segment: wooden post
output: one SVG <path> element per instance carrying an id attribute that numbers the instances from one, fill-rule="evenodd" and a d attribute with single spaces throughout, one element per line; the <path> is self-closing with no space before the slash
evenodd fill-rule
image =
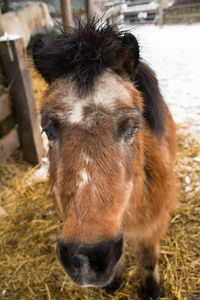
<path id="1" fill-rule="evenodd" d="M 9 6 L 10 0 L 5 0 L 3 1 L 4 3 L 4 13 L 5 13 L 9 11 Z"/>
<path id="2" fill-rule="evenodd" d="M 1 95 L 0 93 L 0 139 L 9 133 L 12 128 L 14 127 L 16 122 L 15 121 L 13 117 L 12 105 L 11 104 L 10 98 L 8 93 L 4 93 Z"/>
<path id="3" fill-rule="evenodd" d="M 163 23 L 163 0 L 159 0 L 159 18 L 158 23 L 159 21 L 159 26 L 162 27 Z"/>
<path id="4" fill-rule="evenodd" d="M 0 62 L 0 86 L 2 87 L 6 87 L 6 82 L 5 77 L 3 73 L 3 69 L 1 61 Z M 0 37 L 3 36 L 5 31 L 4 32 L 4 28 L 2 20 L 2 16 L 1 7 L 0 8 Z"/>
<path id="5" fill-rule="evenodd" d="M 65 32 L 69 30 L 67 29 L 72 26 L 72 17 L 71 4 L 71 0 L 60 0 L 61 5 L 62 21 L 63 19 L 64 28 Z"/>
<path id="6" fill-rule="evenodd" d="M 35 164 L 39 163 L 43 153 L 43 146 L 37 114 L 33 92 L 31 79 L 29 70 L 26 62 L 27 56 L 22 37 L 17 39 L 7 40 L 0 42 L 0 54 L 3 67 L 5 75 L 10 86 L 10 93 L 13 105 L 14 114 L 18 125 L 18 131 L 23 152 L 25 160 L 31 163 Z"/>
<path id="7" fill-rule="evenodd" d="M 2 20 L 2 16 L 1 7 L 0 8 L 0 37 L 4 35 L 4 28 Z"/>
<path id="8" fill-rule="evenodd" d="M 88 21 L 92 19 L 94 17 L 93 10 L 93 4 L 92 0 L 86 0 L 86 5 L 87 17 Z"/>
<path id="9" fill-rule="evenodd" d="M 19 148 L 20 144 L 18 134 L 18 132 L 16 128 L 13 128 L 7 135 L 0 139 L 0 163 L 7 159 L 10 156 L 15 153 L 18 148 Z"/>
<path id="10" fill-rule="evenodd" d="M 16 152 L 20 145 L 19 137 L 18 135 L 18 131 L 15 125 L 15 122 L 12 113 L 12 107 L 9 95 L 8 93 L 2 93 L 4 94 L 0 94 L 0 163 L 6 159 L 15 152 Z"/>

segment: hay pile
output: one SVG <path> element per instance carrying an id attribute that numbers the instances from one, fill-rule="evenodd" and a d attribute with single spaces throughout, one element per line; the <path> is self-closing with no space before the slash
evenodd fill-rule
<path id="1" fill-rule="evenodd" d="M 81 289 L 73 285 L 68 279 L 58 261 L 56 254 L 56 241 L 59 235 L 62 223 L 54 206 L 52 196 L 46 181 L 39 178 L 30 183 L 30 179 L 39 166 L 33 168 L 23 161 L 20 151 L 0 165 L 0 206 L 2 210 L 0 214 L 0 299 L 18 300 L 23 299 L 60 299 L 85 300 L 94 299 L 103 300 L 110 299 L 137 300 L 139 281 L 137 266 L 130 243 L 127 245 L 125 256 L 124 282 L 114 296 L 108 295 L 102 290 L 94 289 Z M 172 300 L 195 300 L 200 299 L 200 270 L 199 247 L 200 235 L 199 230 L 200 210 L 199 206 L 200 194 L 200 143 L 184 128 L 179 128 L 179 148 L 177 156 L 176 170 L 179 177 L 179 202 L 173 213 L 169 232 L 162 244 L 160 266 L 162 277 L 162 281 L 166 291 L 165 299 Z M 46 86 L 33 71 L 33 79 L 38 104 L 41 92 Z"/>
<path id="2" fill-rule="evenodd" d="M 34 95 L 36 103 L 36 107 L 39 114 L 40 111 L 40 101 L 44 92 L 47 88 L 48 85 L 47 84 L 39 74 L 35 71 L 32 59 L 29 56 L 28 63 L 30 67 L 31 74 L 34 91 Z"/>

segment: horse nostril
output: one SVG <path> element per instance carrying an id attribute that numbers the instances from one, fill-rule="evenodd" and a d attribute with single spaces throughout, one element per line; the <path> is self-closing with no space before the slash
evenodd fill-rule
<path id="1" fill-rule="evenodd" d="M 120 233 L 112 239 L 103 241 L 95 244 L 91 245 L 80 243 L 70 243 L 62 239 L 58 239 L 58 255 L 61 262 L 65 270 L 68 274 L 72 280 L 80 286 L 89 284 L 90 285 L 102 286 L 109 281 L 122 255 L 123 249 L 123 235 L 124 234 Z"/>

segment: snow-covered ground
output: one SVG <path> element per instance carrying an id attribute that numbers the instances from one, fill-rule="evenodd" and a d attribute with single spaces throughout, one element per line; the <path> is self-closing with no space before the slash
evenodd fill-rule
<path id="1" fill-rule="evenodd" d="M 199 132 L 200 130 L 200 24 L 193 24 L 191 25 L 167 25 L 160 28 L 154 25 L 147 25 L 137 26 L 131 30 L 139 40 L 141 55 L 150 65 L 156 71 L 162 93 L 171 110 L 175 120 L 177 123 L 182 124 L 189 122 L 199 126 Z"/>

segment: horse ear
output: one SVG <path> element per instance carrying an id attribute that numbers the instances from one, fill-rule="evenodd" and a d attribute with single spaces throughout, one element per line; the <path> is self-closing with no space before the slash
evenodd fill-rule
<path id="1" fill-rule="evenodd" d="M 32 50 L 32 54 L 34 63 L 36 70 L 40 73 L 47 83 L 51 84 L 50 83 L 57 78 L 57 73 L 56 75 L 54 69 L 55 61 L 54 63 L 55 57 L 56 56 L 49 54 L 51 53 L 47 54 L 46 48 L 46 44 L 45 40 L 41 39 L 36 40 L 36 41 L 33 46 Z"/>
<path id="2" fill-rule="evenodd" d="M 139 62 L 139 46 L 138 42 L 136 38 L 133 34 L 129 33 L 125 33 L 122 39 L 120 53 L 120 63 L 119 70 L 121 74 L 125 73 L 129 75 L 131 77 L 133 77 L 136 71 L 136 68 Z"/>
<path id="3" fill-rule="evenodd" d="M 49 62 L 46 61 L 47 58 L 49 58 L 44 55 L 45 43 L 41 38 L 40 38 L 36 40 L 32 48 L 32 55 L 34 63 L 36 69 L 49 84 L 51 81 L 51 79 L 49 75 L 47 74 L 45 64 Z M 48 67 L 48 64 L 47 65 Z"/>

